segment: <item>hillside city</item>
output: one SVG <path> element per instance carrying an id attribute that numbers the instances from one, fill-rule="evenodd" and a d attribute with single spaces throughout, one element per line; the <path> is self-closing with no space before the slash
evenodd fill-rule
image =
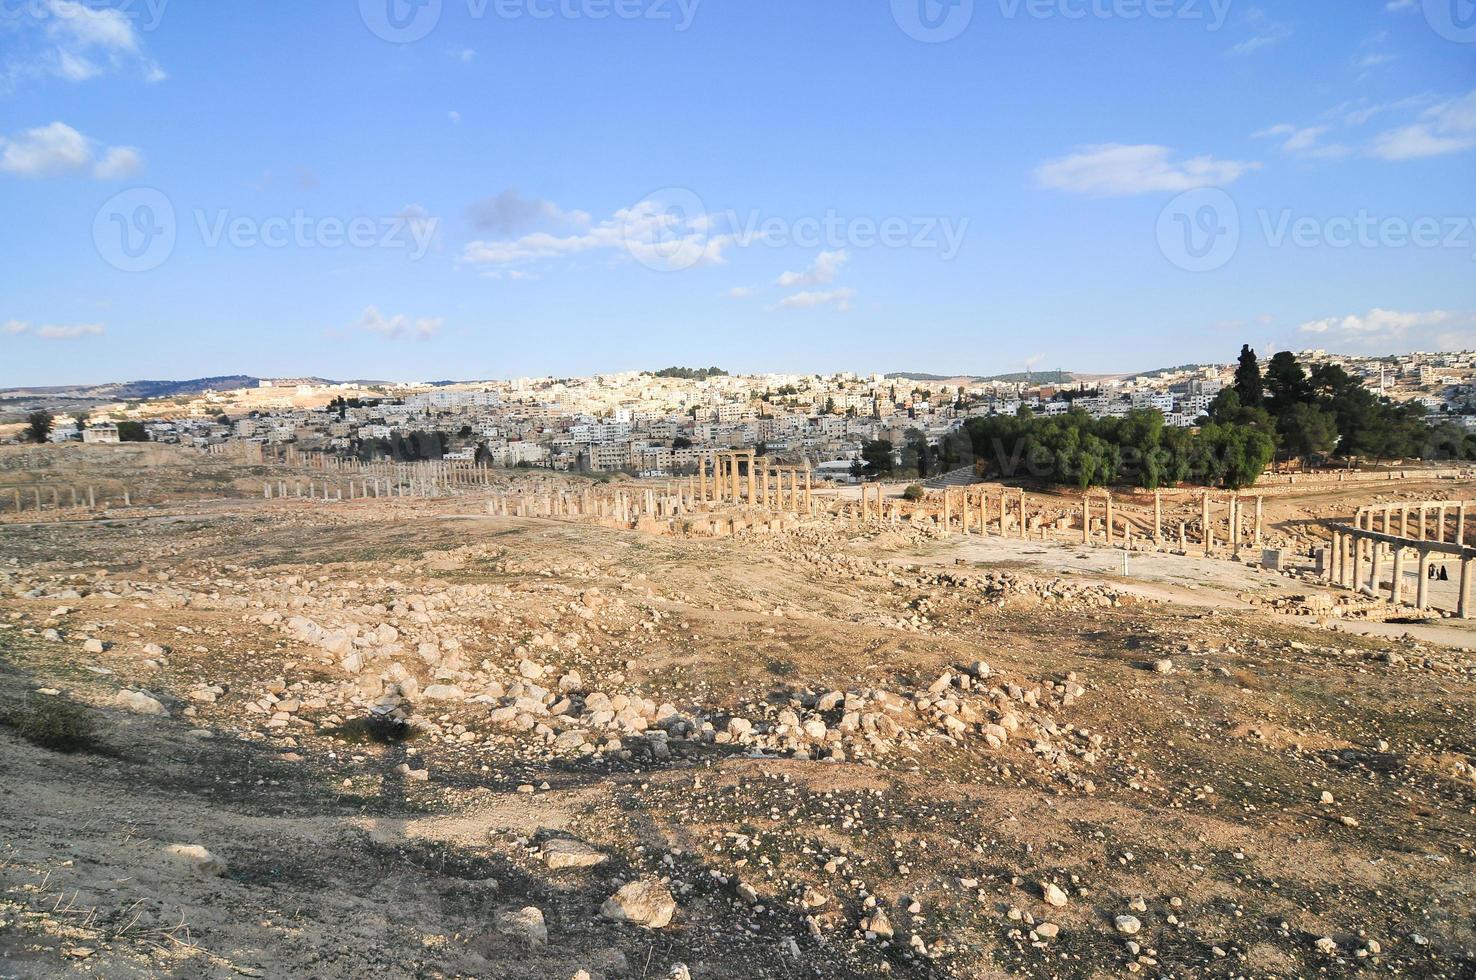
<path id="1" fill-rule="evenodd" d="M 865 441 L 883 440 L 899 448 L 916 432 L 933 445 L 974 417 L 1015 414 L 1024 406 L 1039 417 L 1062 414 L 1076 408 L 1095 418 L 1121 417 L 1136 409 L 1158 410 L 1169 427 L 1192 427 L 1234 377 L 1235 363 L 1174 368 L 1127 376 L 1075 377 L 1063 372 L 984 379 L 898 374 L 774 374 L 730 376 L 716 369 L 616 373 L 584 378 L 528 378 L 470 383 L 398 383 L 261 380 L 252 387 L 110 404 L 74 417 L 57 414 L 49 441 L 115 442 L 132 427 L 135 439 L 205 448 L 236 443 L 358 457 L 363 460 L 434 458 L 577 472 L 624 472 L 647 477 L 690 474 L 712 450 L 757 447 L 773 457 L 810 464 L 817 478 L 849 482 Z M 1476 352 L 1414 353 L 1372 357 L 1307 350 L 1295 354 L 1306 367 L 1335 363 L 1375 393 L 1397 402 L 1419 401 L 1429 413 L 1476 431 Z"/>

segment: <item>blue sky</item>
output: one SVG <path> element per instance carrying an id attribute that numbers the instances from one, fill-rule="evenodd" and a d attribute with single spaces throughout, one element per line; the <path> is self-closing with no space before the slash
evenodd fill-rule
<path id="1" fill-rule="evenodd" d="M 1110 372 L 1233 357 L 1240 345 L 1367 351 L 1476 347 L 1476 30 L 1472 0 L 1318 0 L 1256 5 L 1228 0 L 880 0 L 430 0 L 323 0 L 309 4 L 209 0 L 0 0 L 0 307 L 0 385 L 244 374 L 417 379 L 566 375 L 713 362 L 733 370 L 1004 372 L 1031 366 Z"/>

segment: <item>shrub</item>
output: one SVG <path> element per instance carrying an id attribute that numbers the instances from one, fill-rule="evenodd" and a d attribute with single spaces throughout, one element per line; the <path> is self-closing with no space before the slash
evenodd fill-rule
<path id="1" fill-rule="evenodd" d="M 912 484 L 905 489 L 902 496 L 905 500 L 914 502 L 921 501 L 925 496 L 925 489 L 919 484 Z"/>
<path id="2" fill-rule="evenodd" d="M 59 697 L 38 697 L 32 699 L 14 722 L 18 734 L 32 744 L 57 752 L 69 753 L 94 749 L 96 730 L 89 712 L 73 702 Z"/>

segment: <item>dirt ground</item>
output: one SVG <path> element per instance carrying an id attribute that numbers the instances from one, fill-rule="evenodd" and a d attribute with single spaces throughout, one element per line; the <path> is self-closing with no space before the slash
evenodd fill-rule
<path id="1" fill-rule="evenodd" d="M 474 499 L 320 504 L 181 491 L 185 475 L 154 473 L 162 500 L 139 517 L 0 528 L 0 977 L 670 977 L 1299 977 L 1476 975 L 1476 674 L 1463 623 L 1356 625 L 1274 612 L 1272 598 L 1318 586 L 1216 559 L 1136 555 L 1073 545 L 869 535 L 822 519 L 781 534 L 689 541 L 567 521 L 485 518 Z M 670 923 L 611 913 L 610 898 L 637 881 L 671 901 Z M 1376 498 L 1277 501 L 1276 521 L 1308 520 Z M 216 483 L 249 487 L 255 473 L 213 463 Z"/>

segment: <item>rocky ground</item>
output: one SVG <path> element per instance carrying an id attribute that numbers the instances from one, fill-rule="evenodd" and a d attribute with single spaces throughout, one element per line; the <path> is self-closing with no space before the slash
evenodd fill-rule
<path id="1" fill-rule="evenodd" d="M 469 516 L 466 501 L 316 505 L 245 500 L 165 518 L 0 530 L 0 977 L 96 976 L 759 977 L 1271 977 L 1476 975 L 1476 657 L 1456 647 L 1319 630 L 1245 602 L 1158 601 L 1126 586 L 1031 565 L 950 560 L 962 543 L 812 525 L 776 536 L 693 542 L 573 523 Z"/>

